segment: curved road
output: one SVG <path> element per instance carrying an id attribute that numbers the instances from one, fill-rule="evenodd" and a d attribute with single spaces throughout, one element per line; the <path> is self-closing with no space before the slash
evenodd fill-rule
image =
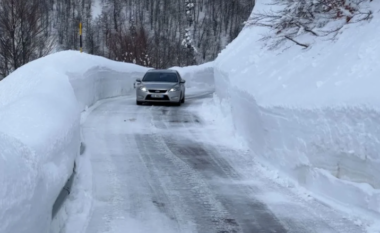
<path id="1" fill-rule="evenodd" d="M 94 201 L 89 221 L 85 233 L 159 232 L 172 233 L 182 232 L 219 233 L 250 232 L 254 233 L 315 232 L 321 233 L 336 232 L 362 232 L 361 228 L 344 218 L 341 214 L 311 198 L 302 198 L 264 176 L 256 163 L 248 156 L 241 156 L 248 152 L 236 148 L 226 140 L 230 135 L 221 129 L 205 123 L 192 110 L 210 95 L 202 94 L 200 98 L 188 98 L 186 103 L 180 107 L 162 106 L 136 106 L 134 97 L 129 97 L 106 100 L 89 115 L 83 126 L 83 139 L 87 146 L 86 153 L 90 153 L 93 173 L 93 195 Z"/>

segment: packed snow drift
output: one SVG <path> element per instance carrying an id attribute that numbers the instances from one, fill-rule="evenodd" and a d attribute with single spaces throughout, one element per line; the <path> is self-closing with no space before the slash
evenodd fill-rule
<path id="1" fill-rule="evenodd" d="M 307 188 L 327 201 L 338 202 L 357 215 L 363 212 L 378 217 L 380 213 L 380 108 L 380 96 L 378 88 L 380 84 L 380 46 L 379 42 L 380 30 L 380 3 L 375 1 L 367 4 L 374 14 L 372 21 L 346 25 L 334 41 L 314 37 L 314 43 L 306 50 L 290 41 L 282 48 L 270 51 L 260 39 L 269 33 L 267 28 L 249 26 L 245 27 L 238 37 L 221 53 L 215 62 L 215 77 L 216 93 L 223 103 L 229 103 L 236 132 L 247 141 L 251 149 L 262 162 L 278 170 L 295 181 L 299 185 Z M 268 9 L 267 1 L 257 2 L 253 13 Z"/>
<path id="2" fill-rule="evenodd" d="M 74 161 L 79 153 L 80 143 L 80 112 L 100 99 L 128 94 L 133 88 L 133 83 L 136 77 L 140 78 L 147 68 L 140 67 L 132 64 L 113 62 L 103 58 L 84 54 L 74 51 L 68 51 L 54 54 L 30 63 L 16 70 L 0 83 L 0 183 L 2 187 L 0 191 L 0 232 L 48 232 L 51 224 L 52 207 L 59 193 L 74 170 Z"/>
<path id="3" fill-rule="evenodd" d="M 247 26 L 240 34 L 219 56 L 215 62 L 196 67 L 182 68 L 174 67 L 185 77 L 189 89 L 209 88 L 215 83 L 215 102 L 221 102 L 222 111 L 233 124 L 236 133 L 245 140 L 258 159 L 330 203 L 339 203 L 338 208 L 345 207 L 357 215 L 364 213 L 375 218 L 380 215 L 380 108 L 380 95 L 378 89 L 380 85 L 380 45 L 378 40 L 380 29 L 380 2 L 372 1 L 369 5 L 374 14 L 372 21 L 346 25 L 335 42 L 316 38 L 308 49 L 292 44 L 284 50 L 268 50 L 260 40 L 263 34 L 268 33 L 267 29 Z M 63 186 L 72 173 L 80 145 L 80 114 L 102 99 L 130 94 L 133 90 L 133 82 L 148 69 L 136 65 L 110 61 L 104 58 L 69 51 L 54 54 L 30 63 L 18 69 L 0 83 L 0 185 L 0 232 L 49 232 L 52 206 Z M 203 108 L 209 117 L 218 117 L 211 113 L 215 108 Z M 257 2 L 254 12 L 264 8 L 262 2 Z M 79 166 L 86 167 L 84 159 Z"/>

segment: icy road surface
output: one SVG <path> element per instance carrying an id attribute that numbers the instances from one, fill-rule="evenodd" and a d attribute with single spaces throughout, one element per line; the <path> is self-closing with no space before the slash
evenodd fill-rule
<path id="1" fill-rule="evenodd" d="M 93 200 L 92 209 L 84 232 L 91 233 L 163 232 L 168 233 L 187 232 L 214 233 L 241 232 L 264 233 L 277 232 L 321 233 L 340 232 L 344 233 L 355 232 L 364 232 L 359 224 L 355 224 L 340 213 L 312 198 L 296 194 L 288 188 L 278 184 L 263 174 L 263 170 L 246 151 L 236 146 L 233 138 L 219 125 L 206 124 L 194 109 L 211 97 L 203 94 L 197 97 L 189 96 L 186 103 L 180 107 L 164 106 L 136 106 L 134 97 L 128 97 L 106 100 L 91 112 L 83 126 L 83 139 L 87 147 L 86 151 L 90 156 L 92 166 Z"/>

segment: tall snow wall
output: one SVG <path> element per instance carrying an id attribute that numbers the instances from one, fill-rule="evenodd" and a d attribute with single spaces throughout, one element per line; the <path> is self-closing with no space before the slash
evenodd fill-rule
<path id="1" fill-rule="evenodd" d="M 27 233 L 32 232 L 47 233 L 50 228 L 53 204 L 64 185 L 73 172 L 74 160 L 79 153 L 80 143 L 80 112 L 101 99 L 129 94 L 133 89 L 133 83 L 136 78 L 140 78 L 147 69 L 136 65 L 112 61 L 99 57 L 73 51 L 67 51 L 54 54 L 34 61 L 16 70 L 0 83 L 0 186 L 0 232 L 10 232 Z"/>
<path id="2" fill-rule="evenodd" d="M 234 125 L 238 133 L 245 138 L 258 159 L 289 177 L 299 185 L 305 187 L 321 197 L 334 200 L 351 209 L 359 209 L 368 212 L 380 214 L 380 78 L 380 23 L 380 2 L 371 2 L 369 6 L 374 13 L 373 21 L 354 24 L 348 24 L 338 36 L 336 41 L 327 41 L 322 38 L 310 38 L 315 41 L 307 50 L 290 42 L 277 50 L 268 50 L 260 39 L 268 33 L 267 29 L 253 26 L 244 28 L 240 34 L 219 56 L 215 62 L 214 76 L 217 96 L 223 101 L 230 103 Z M 259 12 L 268 7 L 264 0 L 256 4 L 254 12 Z"/>

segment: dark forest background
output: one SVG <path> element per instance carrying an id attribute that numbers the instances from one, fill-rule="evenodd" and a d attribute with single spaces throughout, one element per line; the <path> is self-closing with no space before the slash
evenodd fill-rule
<path id="1" fill-rule="evenodd" d="M 79 50 L 79 23 L 83 22 L 83 49 L 86 53 L 103 56 L 114 60 L 135 63 L 141 65 L 160 68 L 198 64 L 213 60 L 223 48 L 237 36 L 243 27 L 243 23 L 249 17 L 254 5 L 254 0 L 27 0 L 0 0 L 0 77 L 4 77 L 17 68 L 28 62 L 56 51 L 67 50 Z"/>

